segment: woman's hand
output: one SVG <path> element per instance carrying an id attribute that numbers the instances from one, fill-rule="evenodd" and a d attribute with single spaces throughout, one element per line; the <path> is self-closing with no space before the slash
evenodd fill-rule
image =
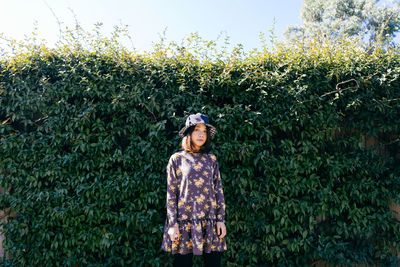
<path id="1" fill-rule="evenodd" d="M 222 222 L 217 222 L 217 236 L 218 234 L 219 238 L 221 238 L 225 237 L 226 233 L 226 228 L 224 223 Z"/>
<path id="2" fill-rule="evenodd" d="M 179 226 L 180 225 L 176 224 L 175 225 L 169 228 L 168 230 L 168 234 L 172 242 L 177 242 L 179 239 L 180 234 L 179 231 Z"/>

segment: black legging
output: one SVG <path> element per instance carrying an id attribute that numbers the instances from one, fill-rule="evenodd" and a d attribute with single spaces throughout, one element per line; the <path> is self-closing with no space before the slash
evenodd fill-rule
<path id="1" fill-rule="evenodd" d="M 203 253 L 204 265 L 204 267 L 221 267 L 221 262 L 220 264 L 221 256 L 221 252 L 215 251 L 211 251 L 211 253 Z M 189 253 L 184 255 L 180 254 L 174 254 L 174 258 L 173 265 L 175 267 L 192 267 L 193 263 L 193 253 Z"/>

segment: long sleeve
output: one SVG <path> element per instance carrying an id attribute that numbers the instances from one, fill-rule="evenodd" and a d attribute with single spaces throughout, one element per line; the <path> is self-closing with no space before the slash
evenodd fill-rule
<path id="1" fill-rule="evenodd" d="M 214 185 L 216 196 L 216 203 L 217 205 L 216 210 L 217 222 L 224 222 L 225 220 L 225 204 L 223 190 L 221 177 L 219 169 L 218 163 L 216 160 L 215 164 L 213 181 L 214 179 Z"/>
<path id="2" fill-rule="evenodd" d="M 175 169 L 175 165 L 173 156 L 170 157 L 166 170 L 167 172 L 167 196 L 166 200 L 167 212 L 168 223 L 169 227 L 170 227 L 177 223 L 177 200 L 178 190 L 177 183 L 178 185 Z"/>

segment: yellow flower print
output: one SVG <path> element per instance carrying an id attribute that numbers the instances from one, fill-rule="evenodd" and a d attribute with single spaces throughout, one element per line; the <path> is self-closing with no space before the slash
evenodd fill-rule
<path id="1" fill-rule="evenodd" d="M 219 220 L 220 218 L 221 220 L 222 216 L 220 214 L 217 216 Z"/>
<path id="2" fill-rule="evenodd" d="M 183 215 L 182 216 L 182 220 L 185 220 L 189 217 L 185 214 Z"/>
<path id="3" fill-rule="evenodd" d="M 204 181 L 205 180 L 201 178 L 195 181 L 195 185 L 198 187 L 201 187 L 203 185 Z"/>
<path id="4" fill-rule="evenodd" d="M 174 201 L 170 201 L 169 203 L 170 205 L 174 205 L 176 203 Z"/>
<path id="5" fill-rule="evenodd" d="M 191 210 L 191 206 L 187 205 L 186 208 L 187 211 L 190 211 Z"/>
<path id="6" fill-rule="evenodd" d="M 202 218 L 205 217 L 205 213 L 202 211 L 198 216 L 198 218 Z"/>
<path id="7" fill-rule="evenodd" d="M 206 221 L 203 221 L 202 224 L 203 227 L 207 226 L 206 225 Z"/>
<path id="8" fill-rule="evenodd" d="M 202 226 L 201 228 L 201 224 L 199 224 L 196 226 L 196 230 L 199 232 L 201 232 Z"/>
<path id="9" fill-rule="evenodd" d="M 180 207 L 184 205 L 184 203 L 181 199 L 178 203 L 178 207 Z"/>
<path id="10" fill-rule="evenodd" d="M 215 249 L 216 247 L 217 246 L 213 245 L 211 246 L 211 250 Z"/>
<path id="11" fill-rule="evenodd" d="M 215 200 L 214 201 L 213 199 L 212 204 L 213 207 L 217 207 L 217 204 Z"/>
<path id="12" fill-rule="evenodd" d="M 178 242 L 172 242 L 172 247 L 173 249 L 177 249 L 178 245 Z"/>
<path id="13" fill-rule="evenodd" d="M 191 230 L 191 225 L 189 224 L 186 226 L 186 230 L 189 231 Z"/>
<path id="14" fill-rule="evenodd" d="M 208 175 L 208 172 L 206 171 L 203 172 L 204 175 Z"/>
<path id="15" fill-rule="evenodd" d="M 198 244 L 198 247 L 199 251 L 203 251 L 204 248 L 203 247 L 201 244 L 203 243 L 201 241 L 199 246 Z"/>
<path id="16" fill-rule="evenodd" d="M 196 165 L 195 164 L 194 169 L 199 170 L 204 166 L 200 163 Z"/>
<path id="17" fill-rule="evenodd" d="M 180 168 L 179 167 L 176 171 L 177 176 L 178 175 L 182 173 L 180 172 L 182 172 Z"/>
<path id="18" fill-rule="evenodd" d="M 205 206 L 206 210 L 207 209 L 210 207 L 207 203 Z"/>
<path id="19" fill-rule="evenodd" d="M 200 196 L 196 197 L 196 202 L 200 204 L 204 202 L 205 198 L 205 197 L 202 193 Z"/>
<path id="20" fill-rule="evenodd" d="M 204 190 L 207 194 L 209 190 L 209 188 L 205 187 Z"/>
<path id="21" fill-rule="evenodd" d="M 166 249 L 170 252 L 171 252 L 171 248 Z"/>
<path id="22" fill-rule="evenodd" d="M 205 161 L 206 161 L 206 159 L 203 155 L 202 160 Z"/>
<path id="23" fill-rule="evenodd" d="M 171 185 L 170 188 L 172 190 L 176 189 L 175 188 L 175 186 Z"/>
<path id="24" fill-rule="evenodd" d="M 211 158 L 214 162 L 216 160 L 216 156 L 214 155 L 210 155 Z"/>

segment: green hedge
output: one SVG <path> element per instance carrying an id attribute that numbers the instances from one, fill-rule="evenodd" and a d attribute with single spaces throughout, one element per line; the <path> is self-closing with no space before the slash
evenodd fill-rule
<path id="1" fill-rule="evenodd" d="M 186 115 L 197 112 L 207 114 L 219 131 L 212 146 L 220 165 L 226 202 L 227 251 L 223 255 L 223 265 L 231 266 L 306 266 L 319 259 L 335 264 L 376 263 L 386 266 L 400 264 L 392 249 L 400 250 L 400 224 L 387 207 L 390 199 L 400 202 L 399 128 L 400 124 L 400 58 L 398 48 L 379 48 L 366 52 L 347 43 L 337 47 L 324 44 L 307 49 L 277 45 L 272 50 L 243 54 L 239 49 L 213 60 L 204 56 L 207 46 L 198 54 L 189 49 L 158 47 L 154 52 L 140 55 L 118 48 L 86 50 L 81 47 L 52 49 L 38 46 L 2 59 L 0 65 L 1 187 L 12 185 L 12 190 L 1 198 L 1 208 L 11 207 L 18 215 L 9 219 L 3 230 L 7 237 L 4 246 L 11 257 L 3 263 L 13 266 L 111 266 L 120 265 L 143 266 L 165 266 L 173 261 L 170 255 L 160 250 L 166 213 L 165 205 L 166 183 L 165 169 L 169 156 L 178 149 L 180 140 L 177 132 L 184 124 Z M 385 149 L 386 155 L 378 153 L 376 147 L 364 147 L 362 139 L 364 135 L 376 137 Z"/>

